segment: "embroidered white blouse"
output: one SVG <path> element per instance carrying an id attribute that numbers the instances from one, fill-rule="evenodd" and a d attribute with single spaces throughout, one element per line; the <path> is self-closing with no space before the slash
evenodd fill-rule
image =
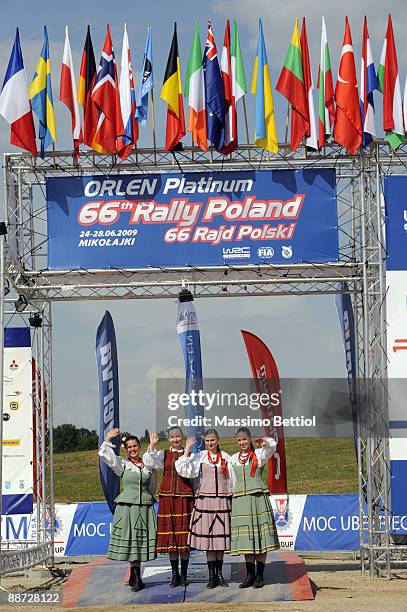
<path id="1" fill-rule="evenodd" d="M 150 449 L 148 448 L 146 452 L 144 453 L 143 458 L 144 464 L 149 467 L 153 469 L 164 469 L 164 450 Z M 184 453 L 184 449 L 178 450 L 171 448 L 169 450 L 174 452 L 178 452 L 180 456 Z"/>
<path id="2" fill-rule="evenodd" d="M 136 471 L 141 469 L 128 460 L 116 455 L 113 449 L 116 447 L 112 443 L 104 441 L 99 449 L 98 454 L 102 459 L 114 472 L 116 474 L 121 477 L 124 471 L 127 470 Z M 156 489 L 156 477 L 155 470 L 151 466 L 147 466 L 143 460 L 144 466 L 140 471 L 146 476 L 151 474 L 149 490 L 152 495 L 155 495 Z"/>

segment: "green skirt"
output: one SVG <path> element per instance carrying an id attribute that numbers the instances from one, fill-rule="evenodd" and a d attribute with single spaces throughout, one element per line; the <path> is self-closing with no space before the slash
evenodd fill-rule
<path id="1" fill-rule="evenodd" d="M 279 542 L 273 512 L 268 494 L 256 493 L 233 498 L 232 503 L 231 530 L 231 555 L 247 555 L 252 554 L 256 555 L 265 553 L 279 548 Z"/>
<path id="2" fill-rule="evenodd" d="M 109 546 L 107 555 L 109 559 L 127 561 L 148 561 L 156 558 L 156 549 L 155 551 L 157 524 L 154 505 L 138 505 L 119 503 L 116 507 L 112 522 L 112 526 Z"/>

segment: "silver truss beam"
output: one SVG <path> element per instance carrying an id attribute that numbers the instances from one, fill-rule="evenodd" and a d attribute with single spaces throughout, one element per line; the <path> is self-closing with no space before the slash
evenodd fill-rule
<path id="1" fill-rule="evenodd" d="M 337 284 L 346 282 L 354 305 L 359 393 L 367 409 L 368 420 L 358 422 L 358 467 L 361 564 L 371 577 L 391 574 L 393 560 L 398 559 L 405 549 L 391 544 L 389 533 L 389 474 L 388 431 L 386 426 L 387 406 L 384 384 L 386 380 L 386 347 L 383 227 L 384 222 L 380 199 L 380 181 L 388 173 L 407 173 L 407 145 L 393 153 L 385 141 L 380 141 L 359 156 L 348 156 L 339 145 L 328 145 L 323 155 L 308 152 L 304 147 L 293 153 L 287 144 L 281 145 L 278 156 L 271 156 L 253 146 L 242 146 L 227 159 L 212 150 L 205 153 L 189 147 L 175 154 L 167 153 L 162 149 L 137 149 L 124 162 L 114 156 L 103 156 L 90 151 L 82 151 L 78 160 L 73 157 L 72 152 L 49 152 L 43 160 L 24 153 L 5 156 L 6 216 L 9 232 L 5 255 L 7 276 L 17 292 L 24 294 L 31 305 L 42 313 L 45 324 L 40 352 L 45 385 L 49 392 L 47 421 L 43 405 L 40 412 L 39 448 L 43 473 L 52 477 L 52 352 L 50 302 L 57 301 L 170 298 L 177 296 L 181 286 L 187 285 L 196 297 L 222 297 L 327 294 L 343 291 Z M 331 264 L 232 266 L 180 268 L 151 268 L 140 270 L 104 270 L 50 271 L 46 269 L 46 215 L 43 189 L 48 176 L 105 174 L 156 173 L 176 171 L 198 172 L 203 171 L 319 168 L 336 167 L 340 247 L 340 262 Z M 40 509 L 43 526 L 41 546 L 48 546 L 47 513 L 53 506 L 53 487 L 51 479 L 49 489 L 41 489 Z"/>

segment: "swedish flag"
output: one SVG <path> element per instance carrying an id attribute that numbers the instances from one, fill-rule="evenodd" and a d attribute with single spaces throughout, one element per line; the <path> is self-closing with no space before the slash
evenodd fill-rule
<path id="1" fill-rule="evenodd" d="M 56 142 L 56 133 L 51 82 L 48 36 L 46 26 L 44 26 L 44 44 L 37 64 L 36 71 L 29 89 L 29 96 L 32 102 L 32 108 L 39 120 L 39 136 L 41 148 L 41 157 L 44 157 L 44 152 L 52 142 Z"/>

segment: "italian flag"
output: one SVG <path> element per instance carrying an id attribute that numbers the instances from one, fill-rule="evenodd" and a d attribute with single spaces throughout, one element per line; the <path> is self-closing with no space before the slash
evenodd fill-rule
<path id="1" fill-rule="evenodd" d="M 237 25 L 234 19 L 233 26 L 231 49 L 231 58 L 232 80 L 232 91 L 236 104 L 247 92 L 247 86 L 241 49 Z"/>
<path id="2" fill-rule="evenodd" d="M 334 94 L 329 47 L 327 37 L 326 26 L 324 17 L 322 17 L 321 48 L 319 73 L 318 78 L 319 97 L 318 140 L 318 146 L 319 150 L 326 145 L 326 140 L 331 134 L 331 125 L 333 124 L 335 115 L 334 104 Z"/>
<path id="3" fill-rule="evenodd" d="M 188 131 L 192 132 L 193 141 L 204 151 L 208 151 L 205 100 L 205 95 L 203 69 L 201 47 L 199 29 L 196 23 L 195 28 L 194 37 L 188 63 L 186 76 L 185 89 L 185 95 L 188 99 L 190 111 L 189 112 Z"/>
<path id="4" fill-rule="evenodd" d="M 401 145 L 404 140 L 404 130 L 401 92 L 396 51 L 391 16 L 389 15 L 388 20 L 388 24 L 377 75 L 378 85 L 379 91 L 383 93 L 383 128 L 386 133 L 386 138 L 394 151 Z"/>
<path id="5" fill-rule="evenodd" d="M 296 21 L 291 41 L 288 49 L 283 68 L 278 81 L 276 88 L 284 97 L 286 97 L 292 108 L 291 121 L 291 136 L 290 140 L 291 150 L 295 151 L 298 147 L 305 136 L 310 134 L 310 122 L 307 95 L 304 82 L 300 37 L 298 27 L 298 19 Z"/>

